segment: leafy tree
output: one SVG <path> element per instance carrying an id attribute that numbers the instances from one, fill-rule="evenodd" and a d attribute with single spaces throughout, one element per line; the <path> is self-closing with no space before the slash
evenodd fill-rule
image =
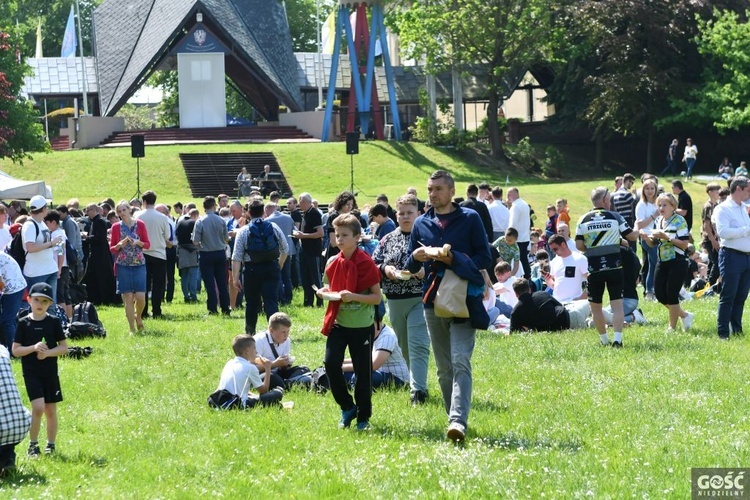
<path id="1" fill-rule="evenodd" d="M 736 130 L 750 124 L 750 53 L 750 10 L 741 17 L 737 12 L 716 10 L 712 19 L 699 22 L 698 50 L 705 57 L 704 82 L 692 95 L 692 100 L 676 104 L 680 115 L 687 119 L 707 118 L 721 133 L 731 130 Z"/>
<path id="2" fill-rule="evenodd" d="M 151 116 L 153 108 L 146 106 L 138 106 L 128 103 L 127 103 L 118 110 L 116 116 L 125 118 L 125 130 L 140 130 L 149 129 L 155 121 Z"/>
<path id="3" fill-rule="evenodd" d="M 600 140 L 614 133 L 648 137 L 646 164 L 651 171 L 655 131 L 677 121 L 696 125 L 697 121 L 687 121 L 672 105 L 686 98 L 700 81 L 703 63 L 695 43 L 699 19 L 709 14 L 708 2 L 676 0 L 583 0 L 571 2 L 565 12 L 565 37 L 557 52 L 562 62 L 555 68 L 556 80 L 548 92 L 548 101 L 555 105 L 556 115 L 552 120 L 565 127 L 583 121 L 592 127 L 596 138 Z M 736 9 L 734 0 L 718 2 Z"/>
<path id="4" fill-rule="evenodd" d="M 450 68 L 465 72 L 480 68 L 487 75 L 488 127 L 492 155 L 496 158 L 504 156 L 497 119 L 500 106 L 504 98 L 505 81 L 510 75 L 525 71 L 529 66 L 542 58 L 552 31 L 556 5 L 552 0 L 414 0 L 397 2 L 395 24 L 408 57 L 425 60 L 429 71 L 436 73 Z"/>
<path id="5" fill-rule="evenodd" d="M 13 37 L 7 32 L 0 28 L 0 158 L 8 157 L 14 162 L 22 162 L 23 158 L 31 157 L 30 152 L 44 151 L 48 150 L 48 144 L 44 141 L 42 127 L 31 104 L 19 96 L 25 72 L 28 68 L 19 62 L 18 54 L 13 41 Z"/>
<path id="6" fill-rule="evenodd" d="M 17 26 L 21 40 L 20 45 L 22 54 L 26 57 L 33 57 L 35 52 L 37 27 L 40 20 L 42 24 L 43 46 L 43 52 L 46 57 L 59 57 L 66 25 L 73 0 L 9 0 L 7 4 L 8 14 L 7 20 Z M 79 0 L 81 23 L 81 32 L 84 55 L 88 56 L 92 54 L 92 18 L 93 10 L 104 0 Z M 81 49 L 77 49 L 77 56 Z"/>

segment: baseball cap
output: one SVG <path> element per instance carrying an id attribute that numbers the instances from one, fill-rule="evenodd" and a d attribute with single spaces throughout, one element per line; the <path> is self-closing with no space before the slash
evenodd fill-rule
<path id="1" fill-rule="evenodd" d="M 34 297 L 42 297 L 46 298 L 51 301 L 54 301 L 52 296 L 53 292 L 51 286 L 48 284 L 43 282 L 34 284 L 30 289 L 29 296 Z"/>
<path id="2" fill-rule="evenodd" d="M 46 206 L 47 205 L 47 201 L 43 196 L 39 195 L 35 195 L 35 196 L 31 198 L 29 205 L 32 211 L 33 210 L 38 210 Z"/>

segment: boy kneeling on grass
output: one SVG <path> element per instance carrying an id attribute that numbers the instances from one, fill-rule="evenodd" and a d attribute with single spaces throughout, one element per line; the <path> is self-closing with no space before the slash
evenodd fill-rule
<path id="1" fill-rule="evenodd" d="M 44 454 L 51 454 L 55 452 L 55 440 L 57 432 L 57 403 L 63 400 L 57 366 L 57 356 L 67 354 L 67 342 L 60 320 L 56 317 L 48 314 L 47 310 L 53 302 L 53 293 L 50 285 L 44 282 L 33 285 L 30 289 L 28 299 L 31 309 L 30 314 L 18 320 L 18 326 L 12 348 L 13 355 L 21 359 L 23 375 L 27 392 L 32 408 L 32 415 L 28 456 L 35 457 L 41 454 L 38 443 L 38 436 L 41 424 L 42 416 L 46 415 L 47 429 L 47 443 Z"/>
<path id="2" fill-rule="evenodd" d="M 283 390 L 279 388 L 269 389 L 271 377 L 262 380 L 255 362 L 260 362 L 268 373 L 271 368 L 271 360 L 257 357 L 255 339 L 250 334 L 240 334 L 235 337 L 231 346 L 236 356 L 226 363 L 222 371 L 217 391 L 225 390 L 241 398 L 242 404 L 241 408 L 248 409 L 252 408 L 258 404 L 265 406 L 278 405 L 283 397 Z M 253 388 L 257 390 L 259 396 L 248 393 Z"/>
<path id="3" fill-rule="evenodd" d="M 325 298 L 334 292 L 334 299 L 329 302 L 321 332 L 327 337 L 324 365 L 329 379 L 331 393 L 342 411 L 339 423 L 339 428 L 347 428 L 356 417 L 358 430 L 369 430 L 372 407 L 371 399 L 372 395 L 372 349 L 374 330 L 374 310 L 381 300 L 380 284 L 380 271 L 370 256 L 358 247 L 361 230 L 359 219 L 350 213 L 338 217 L 333 221 L 336 245 L 341 252 L 329 260 L 325 272 L 329 285 L 317 291 L 318 296 Z M 348 390 L 342 369 L 345 351 L 348 346 L 355 377 L 354 401 Z"/>

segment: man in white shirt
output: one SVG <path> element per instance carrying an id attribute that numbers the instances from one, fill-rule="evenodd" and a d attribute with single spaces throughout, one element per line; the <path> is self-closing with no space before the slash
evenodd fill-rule
<path id="1" fill-rule="evenodd" d="M 553 290 L 553 297 L 563 304 L 571 301 L 587 299 L 587 295 L 584 286 L 588 276 L 588 259 L 579 252 L 572 252 L 563 236 L 556 234 L 550 238 L 549 243 L 550 248 L 557 256 L 550 261 L 550 276 L 548 284 Z"/>
<path id="2" fill-rule="evenodd" d="M 719 268 L 721 272 L 722 286 L 719 302 L 717 325 L 719 338 L 728 341 L 731 332 L 737 335 L 742 335 L 742 321 L 744 306 L 750 287 L 750 218 L 743 203 L 750 199 L 750 186 L 748 178 L 739 176 L 730 183 L 730 196 L 715 208 L 712 217 L 718 235 L 720 239 Z"/>
<path id="3" fill-rule="evenodd" d="M 26 253 L 26 261 L 23 272 L 29 290 L 36 283 L 45 282 L 51 286 L 53 293 L 53 303 L 56 303 L 56 295 L 58 275 L 58 265 L 54 253 L 54 247 L 62 242 L 61 237 L 52 238 L 51 233 L 43 221 L 48 210 L 46 199 L 40 195 L 36 195 L 29 201 L 30 217 L 22 226 L 22 243 Z"/>
<path id="4" fill-rule="evenodd" d="M 530 239 L 530 230 L 531 226 L 530 211 L 530 207 L 525 201 L 521 199 L 518 188 L 513 187 L 508 190 L 507 197 L 508 204 L 510 204 L 510 216 L 509 227 L 515 228 L 518 232 L 517 245 L 518 243 L 520 254 L 520 260 L 523 270 L 525 279 L 530 279 L 530 266 L 528 258 L 528 251 Z"/>
<path id="5" fill-rule="evenodd" d="M 570 236 L 570 229 L 568 225 L 562 222 L 558 222 L 557 229 L 557 234 L 564 237 L 568 247 L 572 252 L 580 253 L 580 251 L 578 250 L 574 240 Z"/>
<path id="6" fill-rule="evenodd" d="M 157 194 L 152 191 L 147 191 L 142 196 L 144 208 L 133 215 L 135 219 L 143 221 L 146 226 L 151 248 L 143 250 L 146 262 L 147 280 L 147 292 L 151 292 L 152 317 L 157 319 L 162 317 L 161 305 L 164 299 L 166 284 L 166 248 L 171 245 L 171 227 L 167 217 L 155 209 Z M 141 317 L 148 317 L 149 304 L 147 300 Z"/>
<path id="7" fill-rule="evenodd" d="M 508 209 L 502 201 L 503 191 L 501 187 L 497 186 L 492 189 L 491 194 L 492 201 L 488 205 L 488 209 L 492 220 L 493 236 L 493 242 L 504 235 L 505 231 L 509 225 L 510 219 L 510 213 Z"/>

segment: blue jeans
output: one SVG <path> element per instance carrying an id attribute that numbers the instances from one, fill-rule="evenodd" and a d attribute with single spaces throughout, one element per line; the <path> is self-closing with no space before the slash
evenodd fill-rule
<path id="1" fill-rule="evenodd" d="M 44 275 L 33 277 L 29 277 L 24 274 L 27 284 L 27 290 L 30 290 L 33 285 L 39 283 L 45 282 L 51 286 L 52 292 L 53 304 L 57 303 L 56 293 L 57 291 L 57 281 L 58 279 L 57 272 L 46 275 Z"/>
<path id="2" fill-rule="evenodd" d="M 245 262 L 244 279 L 244 291 L 246 302 L 245 332 L 249 334 L 255 334 L 260 308 L 261 298 L 264 311 L 267 319 L 278 310 L 278 293 L 280 278 L 280 270 L 277 262 L 257 263 Z"/>
<path id="3" fill-rule="evenodd" d="M 427 392 L 427 381 L 430 347 L 430 340 L 425 321 L 421 297 L 394 299 L 388 300 L 388 313 L 391 324 L 396 334 L 404 357 L 410 372 L 410 386 L 412 392 L 421 391 Z"/>
<path id="4" fill-rule="evenodd" d="M 685 175 L 689 178 L 693 177 L 692 176 L 693 169 L 696 162 L 696 159 L 692 158 L 686 158 L 685 161 L 687 170 Z"/>
<path id="5" fill-rule="evenodd" d="M 292 267 L 291 257 L 287 257 L 281 270 L 281 278 L 279 281 L 278 297 L 280 304 L 285 305 L 291 303 L 292 299 L 293 291 L 291 275 Z"/>
<path id="6" fill-rule="evenodd" d="M 730 324 L 732 333 L 738 334 L 742 332 L 742 318 L 746 299 L 750 290 L 750 256 L 735 252 L 722 247 L 719 252 L 719 267 L 722 280 L 722 288 L 719 300 L 717 327 L 719 337 L 728 338 L 730 334 Z"/>
<path id="7" fill-rule="evenodd" d="M 210 312 L 217 313 L 218 304 L 226 315 L 230 312 L 229 303 L 228 278 L 226 268 L 226 258 L 224 250 L 207 252 L 203 251 L 200 252 L 199 266 L 201 275 L 206 288 L 207 300 L 207 308 Z M 218 293 L 218 302 L 217 299 L 217 291 Z"/>
<path id="8" fill-rule="evenodd" d="M 634 321 L 633 311 L 634 311 L 638 308 L 639 300 L 635 298 L 623 298 L 623 307 L 624 319 L 625 323 L 633 323 Z M 611 325 L 613 324 L 613 317 L 611 305 L 603 309 L 603 315 L 604 315 L 606 324 Z"/>
<path id="9" fill-rule="evenodd" d="M 197 300 L 197 286 L 199 278 L 199 266 L 194 266 L 181 269 L 181 287 L 184 299 L 187 300 Z"/>
<path id="10" fill-rule="evenodd" d="M 11 352 L 11 347 L 14 340 L 17 324 L 17 314 L 21 306 L 25 289 L 17 292 L 0 296 L 0 342 Z"/>
<path id="11" fill-rule="evenodd" d="M 645 242 L 641 241 L 641 245 L 644 255 L 647 255 L 648 269 L 646 274 L 645 287 L 647 293 L 654 293 L 654 283 L 656 267 L 659 260 L 658 253 L 658 247 L 649 247 Z"/>
<path id="12" fill-rule="evenodd" d="M 385 372 L 381 370 L 374 370 L 371 375 L 372 389 L 377 389 L 383 386 L 391 386 L 395 388 L 399 388 L 405 385 L 405 382 L 391 373 Z M 344 377 L 349 385 L 353 387 L 356 383 L 356 375 L 352 372 L 344 372 Z"/>
<path id="13" fill-rule="evenodd" d="M 457 422 L 467 427 L 472 393 L 472 382 L 471 359 L 475 343 L 475 330 L 467 319 L 460 322 L 454 318 L 440 318 L 435 316 L 433 308 L 424 308 L 424 314 L 434 353 L 438 379 L 444 402 L 444 406 L 451 422 Z"/>

